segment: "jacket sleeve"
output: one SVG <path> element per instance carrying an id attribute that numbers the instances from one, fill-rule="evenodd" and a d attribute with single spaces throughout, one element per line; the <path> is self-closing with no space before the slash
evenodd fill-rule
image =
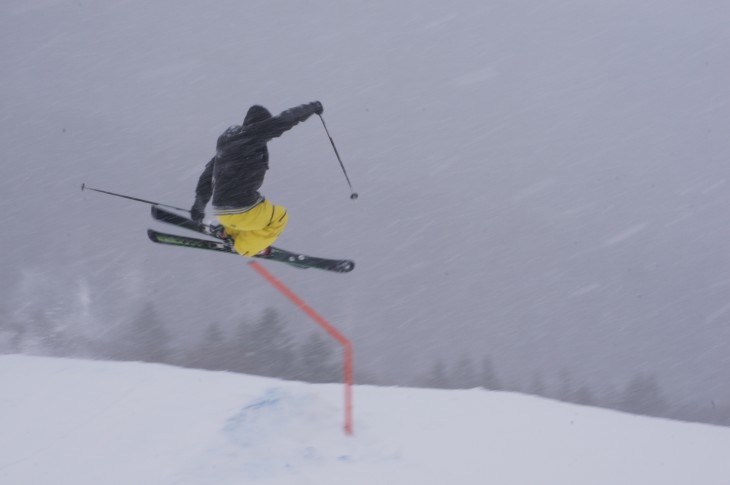
<path id="1" fill-rule="evenodd" d="M 253 125 L 249 128 L 250 132 L 253 136 L 262 137 L 268 140 L 278 137 L 299 123 L 304 121 L 317 112 L 317 107 L 322 105 L 316 102 L 312 102 L 288 109 L 276 116 Z"/>
<path id="2" fill-rule="evenodd" d="M 196 187 L 194 207 L 197 207 L 202 212 L 212 196 L 213 186 L 212 188 L 213 170 L 215 157 L 213 157 L 206 165 L 204 170 L 200 176 Z"/>

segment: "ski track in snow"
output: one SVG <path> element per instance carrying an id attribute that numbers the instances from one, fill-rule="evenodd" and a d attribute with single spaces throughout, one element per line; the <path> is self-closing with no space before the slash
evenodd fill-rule
<path id="1" fill-rule="evenodd" d="M 175 483 L 186 484 L 211 483 L 220 484 L 248 482 L 263 483 L 285 479 L 292 483 L 313 484 L 318 483 L 313 477 L 323 469 L 345 470 L 346 467 L 364 463 L 375 465 L 392 462 L 397 453 L 383 453 L 387 445 L 363 446 L 367 439 L 354 440 L 350 437 L 344 436 L 341 421 L 341 407 L 322 399 L 314 392 L 294 392 L 283 387 L 271 387 L 227 418 L 215 443 L 195 460 L 196 465 L 180 475 Z"/>

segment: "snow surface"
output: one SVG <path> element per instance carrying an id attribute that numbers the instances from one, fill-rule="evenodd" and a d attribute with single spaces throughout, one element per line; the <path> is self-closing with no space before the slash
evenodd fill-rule
<path id="1" fill-rule="evenodd" d="M 196 371 L 153 364 L 100 362 L 2 355 L 0 365 L 0 483 L 5 484 L 338 484 L 558 484 L 730 484 L 730 429 L 634 416 L 509 393 L 479 390 L 449 391 L 403 388 L 356 387 L 355 394 L 355 436 L 347 437 L 342 430 L 342 387 L 338 385 L 315 385 L 219 372 Z"/>

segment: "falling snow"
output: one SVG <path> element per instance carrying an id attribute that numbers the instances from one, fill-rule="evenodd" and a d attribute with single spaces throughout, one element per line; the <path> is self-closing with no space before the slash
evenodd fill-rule
<path id="1" fill-rule="evenodd" d="M 145 205 L 78 190 L 82 183 L 185 207 L 192 204 L 196 179 L 214 152 L 218 134 L 241 121 L 249 105 L 260 102 L 274 112 L 317 99 L 360 199 L 353 201 L 321 124 L 308 121 L 270 144 L 271 167 L 262 193 L 289 209 L 290 222 L 278 245 L 310 254 L 354 259 L 358 268 L 348 276 L 280 267 L 269 268 L 353 340 L 359 372 L 395 383 L 412 384 L 440 359 L 453 364 L 464 354 L 478 360 L 488 356 L 516 387 L 527 388 L 534 373 L 543 373 L 549 387 L 556 387 L 562 370 L 610 395 L 639 371 L 655 374 L 672 403 L 730 403 L 728 334 L 730 289 L 728 160 L 730 156 L 729 2 L 633 1 L 404 2 L 237 2 L 4 0 L 0 9 L 0 154 L 0 277 L 3 283 L 0 318 L 27 321 L 39 307 L 58 324 L 89 337 L 104 336 L 146 303 L 152 301 L 176 343 L 195 339 L 213 321 L 226 330 L 272 306 L 303 332 L 312 325 L 248 268 L 244 260 L 154 246 L 144 236 L 152 222 Z"/>

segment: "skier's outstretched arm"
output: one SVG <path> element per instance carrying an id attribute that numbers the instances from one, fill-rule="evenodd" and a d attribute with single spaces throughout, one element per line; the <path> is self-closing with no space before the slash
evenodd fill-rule
<path id="1" fill-rule="evenodd" d="M 196 194 L 195 201 L 191 209 L 191 218 L 194 220 L 199 222 L 203 220 L 205 215 L 204 210 L 212 195 L 212 185 L 213 169 L 215 157 L 214 156 L 206 165 L 204 170 L 200 176 L 196 188 Z"/>
<path id="2" fill-rule="evenodd" d="M 250 128 L 255 136 L 262 136 L 269 139 L 278 137 L 299 123 L 304 121 L 314 114 L 321 114 L 323 110 L 322 102 L 316 101 L 285 110 L 280 114 L 269 119 L 253 125 Z"/>

